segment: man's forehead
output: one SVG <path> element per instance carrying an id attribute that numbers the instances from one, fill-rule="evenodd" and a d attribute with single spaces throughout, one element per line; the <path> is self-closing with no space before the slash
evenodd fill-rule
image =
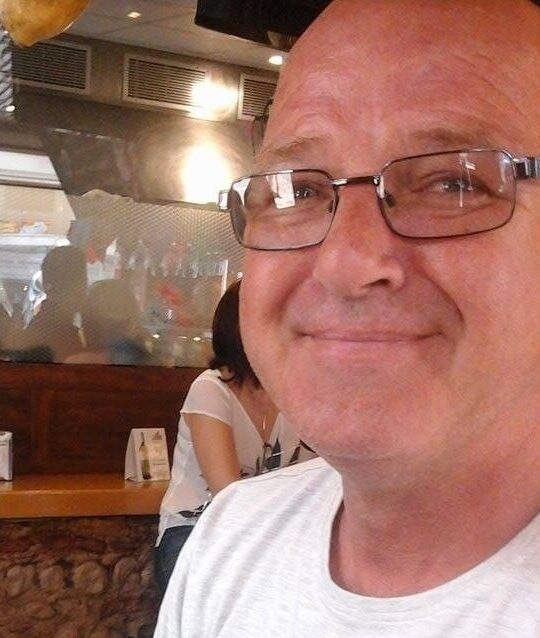
<path id="1" fill-rule="evenodd" d="M 443 54 L 449 44 L 456 43 L 457 48 L 464 46 L 471 49 L 495 45 L 493 49 L 501 47 L 497 61 L 501 63 L 503 55 L 533 43 L 540 48 L 540 10 L 529 0 L 436 0 L 334 0 L 326 10 L 294 47 L 292 58 L 299 57 L 311 67 L 316 66 L 330 56 L 338 60 L 343 56 L 374 56 L 373 64 L 402 53 L 403 48 L 435 50 L 438 44 Z"/>
<path id="2" fill-rule="evenodd" d="M 537 106 L 540 95 L 540 11 L 527 0 L 523 0 L 536 19 L 537 31 L 509 35 L 509 25 L 495 16 L 486 34 L 470 36 L 470 26 L 461 28 L 464 14 L 451 8 L 467 4 L 477 7 L 471 20 L 484 22 L 489 4 L 482 0 L 428 3 L 424 0 L 387 1 L 357 0 L 336 0 L 335 7 L 352 8 L 354 13 L 330 11 L 322 16 L 320 29 L 315 25 L 293 53 L 280 82 L 259 166 L 278 164 L 283 160 L 317 153 L 316 147 L 331 148 L 332 133 L 339 128 L 350 130 L 352 141 L 362 145 L 364 133 L 380 140 L 384 133 L 409 138 L 414 143 L 403 147 L 410 154 L 442 148 L 493 146 L 512 148 L 508 141 L 521 145 L 521 139 L 528 139 L 535 148 L 540 141 L 540 122 Z M 378 20 L 370 22 L 362 7 L 368 12 L 370 5 L 382 23 L 383 6 L 390 7 L 390 14 L 398 23 L 388 20 L 379 28 Z M 410 25 L 396 9 L 400 8 L 422 8 L 426 15 L 410 13 Z M 441 23 L 436 34 L 430 27 L 437 7 L 441 7 Z M 397 26 L 409 25 L 409 34 L 397 33 Z M 459 36 L 453 25 L 466 30 Z M 342 31 L 331 30 L 338 23 Z"/>
<path id="3" fill-rule="evenodd" d="M 431 55 L 438 53 L 441 58 L 456 52 L 466 55 L 467 50 L 480 51 L 494 63 L 499 65 L 512 53 L 518 56 L 532 47 L 540 50 L 540 10 L 529 0 L 449 0 L 334 0 L 293 48 L 289 64 L 284 68 L 284 77 L 289 74 L 288 68 L 292 67 L 295 73 L 323 70 L 346 60 L 361 66 L 366 62 L 374 66 L 387 64 L 398 56 L 405 63 L 410 55 L 421 52 Z"/>

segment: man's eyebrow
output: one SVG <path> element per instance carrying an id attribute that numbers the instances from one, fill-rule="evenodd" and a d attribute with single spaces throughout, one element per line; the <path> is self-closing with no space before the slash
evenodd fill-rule
<path id="1" fill-rule="evenodd" d="M 316 137 L 297 137 L 278 147 L 269 147 L 262 150 L 257 159 L 256 165 L 260 170 L 268 167 L 272 167 L 285 161 L 290 161 L 301 158 L 318 147 L 319 149 L 324 143 L 324 139 Z"/>
<path id="2" fill-rule="evenodd" d="M 408 141 L 425 146 L 426 152 L 442 150 L 451 150 L 479 148 L 493 148 L 497 146 L 496 137 L 492 132 L 488 132 L 478 127 L 473 127 L 467 126 L 459 129 L 439 127 L 416 131 L 405 137 Z"/>
<path id="3" fill-rule="evenodd" d="M 463 126 L 459 128 L 436 127 L 416 130 L 404 135 L 405 148 L 411 149 L 406 154 L 411 155 L 418 153 L 477 148 L 501 148 L 500 136 L 494 131 L 486 131 L 476 119 L 471 122 L 464 122 Z M 301 161 L 308 157 L 319 157 L 321 151 L 330 141 L 323 137 L 295 137 L 282 145 L 275 147 L 263 148 L 258 157 L 256 163 L 257 170 L 264 171 L 283 166 L 287 162 Z"/>

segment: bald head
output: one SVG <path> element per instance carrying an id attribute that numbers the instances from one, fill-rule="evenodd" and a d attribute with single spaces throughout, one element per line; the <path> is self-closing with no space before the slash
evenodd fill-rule
<path id="1" fill-rule="evenodd" d="M 373 53 L 381 53 L 394 46 L 413 41 L 421 35 L 419 44 L 437 40 L 441 44 L 447 40 L 489 42 L 495 39 L 496 43 L 506 48 L 511 47 L 521 50 L 523 45 L 540 47 L 540 7 L 529 0 L 427 0 L 334 0 L 303 36 L 293 52 L 293 57 L 307 56 L 313 62 L 313 56 L 309 53 L 314 47 L 327 53 L 332 52 L 339 56 L 340 52 L 350 52 L 362 45 L 363 35 L 374 34 L 376 43 Z"/>
<path id="2" fill-rule="evenodd" d="M 260 160 L 265 165 L 268 149 L 287 142 L 292 128 L 296 137 L 313 136 L 317 127 L 321 134 L 332 136 L 332 125 L 348 127 L 359 143 L 382 144 L 389 135 L 394 136 L 414 119 L 414 127 L 439 125 L 443 119 L 455 123 L 455 128 L 467 128 L 467 135 L 478 136 L 478 143 L 492 142 L 498 146 L 537 153 L 540 145 L 540 8 L 528 0 L 363 0 L 335 0 L 297 43 L 283 71 Z M 490 140 L 479 139 L 486 134 L 486 120 L 490 120 Z M 407 155 L 426 149 L 403 148 Z"/>

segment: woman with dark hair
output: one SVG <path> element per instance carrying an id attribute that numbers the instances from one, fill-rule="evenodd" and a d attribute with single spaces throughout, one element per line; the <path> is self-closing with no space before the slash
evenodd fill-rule
<path id="1" fill-rule="evenodd" d="M 259 474 L 312 457 L 286 423 L 261 386 L 247 359 L 241 342 L 238 313 L 238 301 L 240 282 L 235 282 L 224 294 L 215 311 L 212 342 L 214 354 L 209 367 L 192 384 L 181 411 L 170 484 L 161 504 L 159 534 L 155 551 L 156 577 L 161 590 L 165 590 L 179 552 L 200 515 L 213 496 L 234 481 Z"/>

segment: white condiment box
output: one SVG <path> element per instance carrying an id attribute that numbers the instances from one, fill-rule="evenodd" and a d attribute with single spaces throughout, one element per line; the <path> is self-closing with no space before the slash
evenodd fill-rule
<path id="1" fill-rule="evenodd" d="M 0 480 L 4 480 L 11 481 L 13 477 L 13 437 L 12 432 L 0 431 Z"/>
<path id="2" fill-rule="evenodd" d="M 126 451 L 125 462 L 125 479 L 132 480 L 136 482 L 170 480 L 170 471 L 165 428 L 135 428 L 131 430 Z"/>

